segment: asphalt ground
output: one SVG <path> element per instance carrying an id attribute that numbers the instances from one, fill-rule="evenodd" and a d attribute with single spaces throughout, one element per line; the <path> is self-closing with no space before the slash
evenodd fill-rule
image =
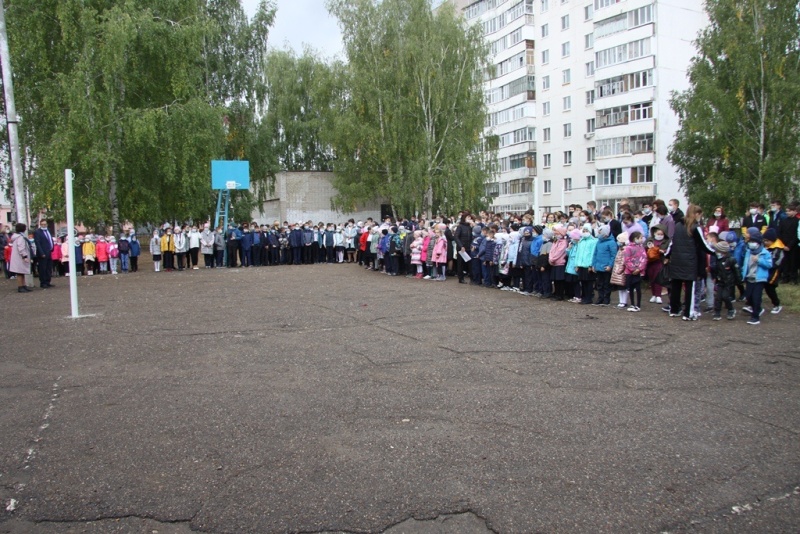
<path id="1" fill-rule="evenodd" d="M 0 356 L 0 532 L 256 532 L 522 533 L 549 532 L 799 532 L 800 526 L 800 317 L 767 314 L 759 327 L 747 326 L 744 313 L 735 320 L 685 322 L 667 317 L 652 303 L 640 313 L 545 301 L 491 289 L 385 276 L 349 264 L 153 273 L 147 261 L 139 274 L 79 278 L 82 319 L 70 319 L 67 278 L 54 279 L 56 288 L 18 295 L 13 281 L 0 281 L 0 309 L 5 325 Z"/>

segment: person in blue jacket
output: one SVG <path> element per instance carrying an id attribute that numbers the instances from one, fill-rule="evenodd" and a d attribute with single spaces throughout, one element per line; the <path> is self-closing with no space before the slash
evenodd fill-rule
<path id="1" fill-rule="evenodd" d="M 592 269 L 596 275 L 596 284 L 598 296 L 595 305 L 600 306 L 610 306 L 611 285 L 610 281 L 613 267 L 618 249 L 616 241 L 611 234 L 610 226 L 604 225 L 598 229 L 598 240 L 595 247 L 592 265 Z"/>
<path id="2" fill-rule="evenodd" d="M 286 262 L 295 265 L 300 265 L 302 262 L 303 240 L 303 232 L 301 229 L 301 222 L 292 227 L 289 233 L 288 239 L 289 243 L 288 243 L 291 250 L 291 262 Z"/>
<path id="3" fill-rule="evenodd" d="M 746 324 L 755 325 L 760 324 L 760 317 L 763 311 L 761 302 L 764 286 L 767 282 L 772 264 L 772 257 L 770 253 L 763 245 L 763 238 L 761 232 L 756 228 L 747 228 L 747 249 L 744 259 L 744 266 L 741 272 L 742 280 L 745 281 L 747 306 L 743 307 L 742 311 L 751 313 L 751 317 Z"/>
<path id="4" fill-rule="evenodd" d="M 746 246 L 744 240 L 738 238 L 738 230 L 732 230 L 725 233 L 725 240 L 729 245 L 731 249 L 731 254 L 737 263 L 741 272 L 743 265 Z M 739 301 L 745 301 L 745 287 L 741 280 L 737 280 L 737 288 L 739 292 Z"/>
<path id="5" fill-rule="evenodd" d="M 138 272 L 138 260 L 141 253 L 141 245 L 137 237 L 134 229 L 131 229 L 129 235 L 130 257 L 130 272 Z"/>
<path id="6" fill-rule="evenodd" d="M 241 266 L 246 268 L 252 266 L 253 261 L 252 259 L 253 239 L 253 235 L 250 230 L 249 225 L 245 223 L 242 230 L 242 236 L 240 241 L 241 257 Z"/>
<path id="7" fill-rule="evenodd" d="M 534 225 L 532 229 L 532 240 L 530 246 L 530 251 L 532 258 L 534 268 L 533 271 L 533 289 L 532 296 L 539 297 L 541 296 L 543 291 L 541 277 L 539 269 L 536 266 L 537 259 L 540 253 L 543 242 L 542 234 L 543 228 L 541 225 Z"/>

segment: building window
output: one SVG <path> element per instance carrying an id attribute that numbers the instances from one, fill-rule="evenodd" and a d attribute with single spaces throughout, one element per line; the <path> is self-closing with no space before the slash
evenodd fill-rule
<path id="1" fill-rule="evenodd" d="M 631 183 L 653 183 L 653 166 L 640 166 L 638 167 L 633 167 L 631 170 Z"/>
<path id="2" fill-rule="evenodd" d="M 594 162 L 595 160 L 595 148 L 593 147 L 588 147 L 587 150 L 587 162 Z"/>
<path id="3" fill-rule="evenodd" d="M 564 178 L 564 192 L 568 192 L 572 191 L 572 178 Z"/>
<path id="4" fill-rule="evenodd" d="M 648 5 L 628 12 L 627 23 L 628 21 L 628 28 L 632 28 L 650 23 L 654 21 L 653 14 L 654 12 L 653 5 Z"/>
<path id="5" fill-rule="evenodd" d="M 550 86 L 550 77 L 551 76 L 547 75 L 542 77 L 542 89 L 545 90 L 549 90 Z"/>
<path id="6" fill-rule="evenodd" d="M 545 180 L 543 181 L 544 193 L 547 194 L 548 194 L 552 192 L 551 185 L 551 180 Z"/>
<path id="7" fill-rule="evenodd" d="M 564 123 L 563 126 L 564 138 L 570 138 L 572 134 L 572 132 L 571 123 Z"/>
<path id="8" fill-rule="evenodd" d="M 541 27 L 541 36 L 542 38 L 546 38 L 549 34 L 549 24 L 543 24 Z"/>
<path id="9" fill-rule="evenodd" d="M 542 105 L 542 107 L 543 115 L 546 116 L 550 115 L 550 103 L 548 102 L 544 102 Z"/>
<path id="10" fill-rule="evenodd" d="M 551 129 L 548 127 L 543 129 L 543 140 L 548 143 L 551 139 Z"/>
<path id="11" fill-rule="evenodd" d="M 594 61 L 590 61 L 585 64 L 586 72 L 586 76 L 589 77 L 593 76 L 595 73 L 595 66 Z"/>
<path id="12" fill-rule="evenodd" d="M 594 8 L 595 10 L 607 7 L 618 3 L 622 0 L 594 0 Z"/>
<path id="13" fill-rule="evenodd" d="M 595 130 L 595 123 L 596 119 L 592 118 L 593 119 L 587 119 L 586 122 L 586 133 L 592 134 Z"/>
<path id="14" fill-rule="evenodd" d="M 570 41 L 562 43 L 562 58 L 565 58 L 570 56 Z"/>
<path id="15" fill-rule="evenodd" d="M 571 96 L 565 96 L 567 97 L 563 97 L 563 111 L 567 111 L 571 110 Z"/>
<path id="16" fill-rule="evenodd" d="M 590 189 L 595 185 L 596 181 L 596 176 L 594 175 L 588 175 L 586 176 L 587 182 L 587 189 Z"/>
<path id="17" fill-rule="evenodd" d="M 596 114 L 597 123 L 597 127 L 601 128 L 620 125 L 628 124 L 629 120 L 628 105 L 598 110 Z"/>
<path id="18" fill-rule="evenodd" d="M 594 33 L 590 33 L 585 35 L 585 49 L 589 49 L 593 48 L 594 42 Z"/>
<path id="19" fill-rule="evenodd" d="M 543 167 L 546 168 L 550 168 L 551 166 L 551 155 L 549 154 L 544 154 L 543 159 Z"/>
<path id="20" fill-rule="evenodd" d="M 652 134 L 646 134 L 632 135 L 630 138 L 630 153 L 635 154 L 648 152 L 652 152 L 654 149 L 654 135 Z"/>
<path id="21" fill-rule="evenodd" d="M 562 71 L 562 84 L 565 85 L 571 83 L 571 69 L 566 69 Z"/>
<path id="22" fill-rule="evenodd" d="M 588 90 L 590 91 L 586 91 L 586 105 L 591 105 L 594 103 L 595 99 L 595 91 L 593 90 Z"/>
<path id="23" fill-rule="evenodd" d="M 571 165 L 572 163 L 572 151 L 564 151 L 563 154 L 564 165 Z"/>
<path id="24" fill-rule="evenodd" d="M 549 50 L 543 50 L 542 53 L 542 64 L 545 65 L 549 63 Z"/>
<path id="25" fill-rule="evenodd" d="M 561 27 L 562 31 L 568 30 L 570 25 L 569 16 L 570 15 L 565 15 L 561 17 Z"/>
<path id="26" fill-rule="evenodd" d="M 647 103 L 635 104 L 630 106 L 630 122 L 642 120 L 649 119 L 653 117 L 653 109 L 652 102 L 645 102 Z"/>
<path id="27" fill-rule="evenodd" d="M 593 13 L 594 9 L 592 4 L 590 4 L 584 7 L 584 20 L 587 21 L 591 20 L 593 17 Z"/>
<path id="28" fill-rule="evenodd" d="M 616 169 L 607 169 L 599 171 L 599 185 L 613 185 L 622 183 L 622 168 Z"/>
<path id="29" fill-rule="evenodd" d="M 541 12 L 543 13 L 549 10 L 549 0 L 542 0 L 541 3 Z"/>

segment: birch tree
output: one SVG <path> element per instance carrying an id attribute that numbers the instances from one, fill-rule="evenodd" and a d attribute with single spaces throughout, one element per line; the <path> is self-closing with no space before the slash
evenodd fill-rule
<path id="1" fill-rule="evenodd" d="M 800 2 L 793 0 L 708 0 L 705 7 L 711 23 L 699 36 L 697 42 L 698 54 L 693 60 L 689 69 L 690 89 L 673 95 L 671 105 L 678 115 L 681 123 L 668 159 L 681 171 L 681 184 L 691 200 L 708 208 L 720 203 L 734 212 L 743 212 L 752 200 L 788 199 L 797 194 L 800 162 Z"/>
<path id="2" fill-rule="evenodd" d="M 340 20 L 348 63 L 343 73 L 347 90 L 342 101 L 342 109 L 330 131 L 335 152 L 336 185 L 339 192 L 337 203 L 344 207 L 377 197 L 388 200 L 395 211 L 403 214 L 480 207 L 485 203 L 484 184 L 490 176 L 492 158 L 482 150 L 481 136 L 486 112 L 482 88 L 482 73 L 487 64 L 488 50 L 478 28 L 468 26 L 448 2 L 433 12 L 429 0 L 330 0 L 329 9 Z"/>

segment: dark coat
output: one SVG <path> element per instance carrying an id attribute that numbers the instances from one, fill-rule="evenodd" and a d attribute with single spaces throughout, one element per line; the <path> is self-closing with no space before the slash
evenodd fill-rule
<path id="1" fill-rule="evenodd" d="M 53 250 L 53 245 L 50 244 L 55 242 L 54 238 L 48 238 L 45 232 L 49 233 L 49 230 L 43 230 L 40 228 L 35 230 L 34 235 L 34 242 L 36 246 L 36 256 L 39 258 L 50 258 Z"/>
<path id="2" fill-rule="evenodd" d="M 691 236 L 687 231 L 683 221 L 675 224 L 675 230 L 668 254 L 670 267 L 670 277 L 674 280 L 692 281 L 704 277 L 707 263 L 707 254 L 713 252 L 707 246 L 702 236 L 702 232 L 696 224 L 692 225 Z"/>
<path id="3" fill-rule="evenodd" d="M 455 235 L 454 235 L 456 243 L 458 249 L 464 248 L 465 250 L 469 250 L 472 240 L 472 229 L 468 222 L 460 222 L 455 231 Z"/>

